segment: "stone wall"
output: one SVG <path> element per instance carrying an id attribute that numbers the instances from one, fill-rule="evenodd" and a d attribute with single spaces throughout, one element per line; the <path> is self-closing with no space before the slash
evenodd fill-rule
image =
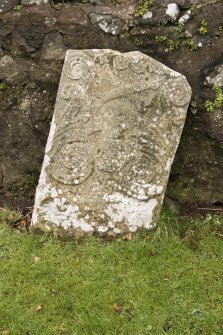
<path id="1" fill-rule="evenodd" d="M 181 201 L 214 201 L 223 199 L 223 94 L 221 89 L 223 85 L 223 0 L 178 0 L 173 3 L 167 0 L 114 0 L 51 2 L 44 0 L 0 0 L 0 132 L 1 136 L 0 157 L 0 205 L 22 206 L 33 205 L 33 198 L 41 167 L 48 133 L 65 53 L 67 49 L 107 48 L 123 51 L 138 50 L 162 62 L 166 65 L 186 76 L 193 90 L 193 95 L 181 141 L 172 170 L 167 193 L 169 197 Z"/>

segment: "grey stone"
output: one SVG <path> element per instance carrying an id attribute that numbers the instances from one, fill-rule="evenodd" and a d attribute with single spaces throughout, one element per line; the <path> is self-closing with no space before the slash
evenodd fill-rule
<path id="1" fill-rule="evenodd" d="M 93 49 L 95 50 L 71 50 L 67 52 L 61 78 L 55 109 L 45 153 L 44 161 L 36 195 L 32 227 L 51 231 L 60 235 L 80 235 L 80 229 L 86 234 L 94 233 L 105 234 L 112 233 L 117 234 L 142 228 L 149 229 L 155 227 L 164 195 L 171 166 L 179 141 L 192 91 L 185 77 L 151 58 L 139 52 L 121 53 L 117 51 Z"/>
<path id="2" fill-rule="evenodd" d="M 167 5 L 166 14 L 170 19 L 173 22 L 175 22 L 177 19 L 180 13 L 180 11 L 179 7 L 177 3 L 171 3 Z"/>
<path id="3" fill-rule="evenodd" d="M 117 17 L 113 17 L 112 15 L 106 14 L 100 14 L 92 12 L 92 13 L 89 14 L 89 17 L 92 24 L 96 24 L 106 33 L 108 33 L 114 35 L 119 35 L 122 31 L 123 28 L 125 24 L 124 21 Z"/>
<path id="4" fill-rule="evenodd" d="M 185 24 L 190 20 L 192 12 L 191 10 L 187 10 L 184 14 L 185 15 L 182 15 L 178 21 L 179 24 Z"/>
<path id="5" fill-rule="evenodd" d="M 16 5 L 18 2 L 19 1 L 12 0 L 0 0 L 0 13 L 1 13 L 11 10 L 15 4 Z"/>
<path id="6" fill-rule="evenodd" d="M 1 80 L 9 84 L 18 84 L 22 82 L 23 82 L 27 75 L 26 70 L 26 68 L 24 71 L 24 67 L 19 64 L 18 63 L 17 61 L 10 56 L 6 55 L 0 58 L 0 80 Z"/>
<path id="7" fill-rule="evenodd" d="M 165 196 L 164 198 L 163 205 L 164 209 L 176 215 L 180 215 L 180 207 L 178 203 L 174 200 L 169 198 L 170 197 Z"/>
<path id="8" fill-rule="evenodd" d="M 223 143 L 223 114 L 221 109 L 217 109 L 210 113 L 208 113 L 209 121 L 208 119 L 209 128 L 208 132 L 211 138 L 214 138 L 218 140 L 222 143 Z"/>
<path id="9" fill-rule="evenodd" d="M 212 72 L 206 77 L 205 84 L 209 86 L 214 86 L 212 85 L 223 87 L 223 64 L 216 66 Z"/>
<path id="10" fill-rule="evenodd" d="M 41 5 L 48 4 L 49 2 L 49 0 L 21 0 L 21 5 L 27 5 L 25 6 L 34 5 Z"/>
<path id="11" fill-rule="evenodd" d="M 56 32 L 51 32 L 50 34 L 46 35 L 46 37 L 44 39 L 42 49 L 42 58 L 44 59 L 51 60 L 49 59 L 56 60 L 64 60 L 65 56 L 66 49 L 64 45 L 62 36 L 60 33 Z"/>

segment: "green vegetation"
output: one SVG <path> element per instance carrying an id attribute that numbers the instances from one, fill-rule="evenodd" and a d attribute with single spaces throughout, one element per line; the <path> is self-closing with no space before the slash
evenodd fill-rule
<path id="1" fill-rule="evenodd" d="M 198 30 L 201 35 L 203 35 L 207 34 L 208 30 L 207 29 L 207 23 L 205 19 L 203 19 L 200 25 L 200 28 Z"/>
<path id="2" fill-rule="evenodd" d="M 175 41 L 169 38 L 165 35 L 158 35 L 160 36 L 156 36 L 156 41 L 163 43 L 167 46 L 168 50 L 169 51 L 173 51 L 179 48 L 180 47 L 180 43 L 179 41 Z"/>
<path id="3" fill-rule="evenodd" d="M 205 102 L 205 107 L 208 112 L 212 112 L 217 109 L 222 107 L 223 105 L 223 91 L 219 86 L 215 86 L 214 85 L 213 90 L 215 93 L 215 100 L 213 101 L 209 101 L 209 100 Z"/>
<path id="4" fill-rule="evenodd" d="M 5 91 L 8 87 L 8 86 L 5 82 L 1 82 L 0 85 L 0 91 Z"/>
<path id="5" fill-rule="evenodd" d="M 188 47 L 191 51 L 195 51 L 197 48 L 197 46 L 193 40 L 191 36 L 188 36 L 185 30 L 184 24 L 178 24 L 175 29 L 178 35 L 177 39 L 174 40 L 165 35 L 162 35 L 156 36 L 156 40 L 159 42 L 164 43 L 167 47 L 168 51 L 173 51 L 178 49 L 184 46 Z"/>
<path id="6" fill-rule="evenodd" d="M 13 9 L 18 11 L 22 9 L 24 7 L 21 5 L 15 5 L 13 8 Z"/>
<path id="7" fill-rule="evenodd" d="M 167 47 L 168 51 L 173 51 L 178 49 L 183 46 L 184 46 L 188 47 L 191 51 L 195 51 L 197 48 L 197 46 L 191 37 L 185 36 L 180 36 L 178 40 L 175 40 L 171 39 L 167 36 L 163 35 L 156 36 L 156 38 L 158 42 L 164 43 Z"/>
<path id="8" fill-rule="evenodd" d="M 163 213 L 160 218 L 158 230 L 133 234 L 130 240 L 119 239 L 110 242 L 97 238 L 91 237 L 82 242 L 72 241 L 64 242 L 45 235 L 35 235 L 11 229 L 6 220 L 15 220 L 16 214 L 2 209 L 0 213 L 0 255 L 1 259 L 0 308 L 0 334 L 19 335 L 37 335 L 41 334 L 54 335 L 113 335 L 117 334 L 142 335 L 222 335 L 223 319 L 222 311 L 223 277 L 222 257 L 223 253 L 223 218 L 215 216 L 200 220 L 180 219 L 170 214 Z"/>
<path id="9" fill-rule="evenodd" d="M 209 0 L 204 3 L 200 4 L 194 4 L 191 8 L 192 11 L 195 11 L 210 5 L 220 2 L 222 2 L 222 0 Z"/>
<path id="10" fill-rule="evenodd" d="M 152 6 L 154 4 L 155 0 L 139 0 L 138 3 L 138 5 L 135 12 L 135 16 L 137 17 L 142 16 L 148 12 L 150 6 Z"/>
<path id="11" fill-rule="evenodd" d="M 216 32 L 215 37 L 218 38 L 222 36 L 223 34 L 223 24 L 219 26 Z"/>

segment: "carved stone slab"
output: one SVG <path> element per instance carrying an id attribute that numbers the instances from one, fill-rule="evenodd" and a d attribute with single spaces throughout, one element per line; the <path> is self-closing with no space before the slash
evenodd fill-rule
<path id="1" fill-rule="evenodd" d="M 71 50 L 67 52 L 60 83 L 43 165 L 36 196 L 32 224 L 34 228 L 51 231 L 58 235 L 77 236 L 94 233 L 113 235 L 130 231 L 133 232 L 141 228 L 151 229 L 155 227 L 164 195 L 171 167 L 179 141 L 192 91 L 185 77 L 151 58 L 139 52 L 123 53 L 107 50 Z"/>

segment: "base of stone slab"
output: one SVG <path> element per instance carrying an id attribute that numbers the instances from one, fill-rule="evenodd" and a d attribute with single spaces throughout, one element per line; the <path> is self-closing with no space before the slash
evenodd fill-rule
<path id="1" fill-rule="evenodd" d="M 95 236 L 101 238 L 102 238 L 107 241 L 110 241 L 118 237 L 121 238 L 125 237 L 128 234 L 135 234 L 136 232 L 131 232 L 127 229 L 122 231 L 118 233 L 114 233 L 114 232 L 115 231 L 111 230 L 104 232 L 100 232 L 96 231 L 86 232 L 79 228 L 75 229 L 72 228 L 68 229 L 64 229 L 63 227 L 54 225 L 52 224 L 48 225 L 47 226 L 45 222 L 43 223 L 38 223 L 37 225 L 33 226 L 30 227 L 30 232 L 34 233 L 35 234 L 43 235 L 45 234 L 65 241 L 70 240 L 83 240 L 91 236 Z M 137 233 L 149 233 L 157 229 L 157 226 L 154 226 L 149 229 L 143 227 L 138 229 Z"/>

